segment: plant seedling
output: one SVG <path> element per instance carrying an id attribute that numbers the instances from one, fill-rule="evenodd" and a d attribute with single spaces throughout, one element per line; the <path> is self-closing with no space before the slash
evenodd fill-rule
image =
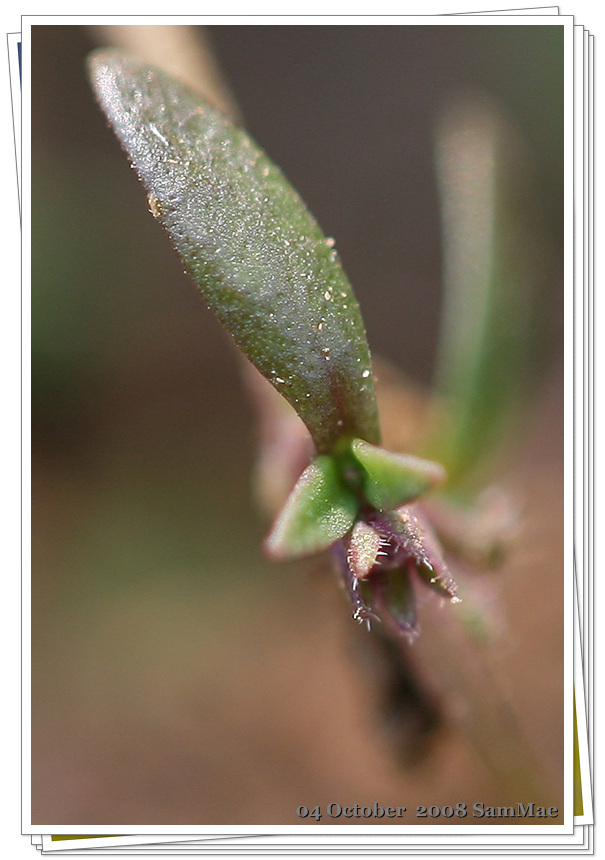
<path id="1" fill-rule="evenodd" d="M 317 453 L 295 485 L 264 544 L 269 555 L 277 559 L 297 558 L 332 548 L 341 569 L 359 619 L 381 618 L 408 636 L 417 632 L 412 583 L 425 582 L 442 596 L 455 599 L 455 585 L 427 522 L 413 510 L 413 503 L 444 480 L 445 472 L 437 463 L 382 449 L 371 360 L 360 309 L 330 238 L 326 238 L 296 192 L 255 141 L 193 91 L 164 73 L 114 50 L 100 50 L 90 58 L 90 72 L 97 98 L 146 188 L 152 214 L 162 223 L 204 298 L 244 354 L 293 407 L 310 432 Z"/>
<path id="2" fill-rule="evenodd" d="M 101 49 L 89 57 L 90 76 L 97 98 L 147 191 L 150 211 L 162 224 L 203 297 L 246 357 L 293 408 L 308 430 L 315 449 L 278 514 L 264 545 L 269 556 L 282 561 L 329 551 L 351 600 L 354 618 L 368 625 L 378 619 L 375 639 L 393 671 L 396 715 L 412 703 L 424 724 L 434 726 L 430 701 L 407 664 L 412 651 L 397 646 L 418 636 L 417 589 L 454 603 L 460 600 L 436 533 L 452 554 L 481 567 L 492 561 L 495 535 L 504 541 L 514 520 L 501 495 L 485 493 L 467 510 L 450 502 L 468 499 L 463 481 L 490 448 L 527 367 L 534 336 L 534 316 L 519 311 L 535 293 L 536 257 L 531 238 L 537 234 L 519 215 L 519 194 L 509 189 L 519 167 L 495 114 L 481 109 L 444 124 L 436 157 L 444 215 L 445 253 L 446 335 L 438 362 L 441 389 L 457 404 L 425 443 L 426 458 L 382 448 L 372 364 L 360 310 L 331 239 L 326 237 L 288 181 L 255 142 L 242 130 L 191 89 L 165 73 L 116 50 Z M 470 588 L 458 620 L 480 632 L 463 651 L 451 613 L 436 641 L 425 637 L 437 671 L 458 689 L 466 689 L 468 724 L 476 745 L 497 773 L 509 780 L 512 760 L 531 786 L 531 756 L 507 715 L 488 668 L 477 659 L 483 628 Z M 450 497 L 425 500 L 428 493 L 441 486 Z"/>

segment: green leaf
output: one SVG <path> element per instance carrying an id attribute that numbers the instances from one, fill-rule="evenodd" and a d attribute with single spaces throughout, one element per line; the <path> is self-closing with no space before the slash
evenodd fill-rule
<path id="1" fill-rule="evenodd" d="M 103 49 L 90 57 L 91 78 L 100 103 L 150 195 L 150 209 L 167 229 L 186 267 L 211 308 L 249 359 L 294 407 L 310 431 L 319 453 L 329 453 L 341 437 L 358 437 L 378 443 L 379 431 L 370 356 L 359 308 L 336 252 L 287 180 L 250 137 L 184 85 L 168 75 L 118 51 Z"/>
<path id="2" fill-rule="evenodd" d="M 366 499 L 378 510 L 391 510 L 410 503 L 445 480 L 445 472 L 439 464 L 410 455 L 394 454 L 356 438 L 351 445 L 351 451 L 363 470 L 363 488 Z"/>
<path id="3" fill-rule="evenodd" d="M 320 455 L 306 468 L 293 489 L 265 542 L 265 548 L 272 557 L 279 559 L 297 558 L 325 550 L 345 535 L 353 525 L 358 509 L 358 503 L 354 493 L 342 483 L 336 462 L 330 456 Z"/>

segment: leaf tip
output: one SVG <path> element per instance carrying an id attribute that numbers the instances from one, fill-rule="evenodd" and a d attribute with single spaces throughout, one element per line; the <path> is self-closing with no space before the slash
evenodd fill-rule
<path id="1" fill-rule="evenodd" d="M 264 542 L 264 549 L 270 557 L 276 560 L 287 560 L 305 557 L 326 550 L 344 536 L 354 524 L 358 506 L 355 496 L 341 482 L 334 459 L 326 455 L 320 455 L 305 470 L 297 482 Z"/>

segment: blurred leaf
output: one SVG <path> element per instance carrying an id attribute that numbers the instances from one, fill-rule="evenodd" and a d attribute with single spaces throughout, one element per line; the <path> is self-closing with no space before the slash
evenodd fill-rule
<path id="1" fill-rule="evenodd" d="M 329 453 L 341 437 L 357 437 L 378 443 L 379 431 L 370 356 L 359 307 L 333 247 L 280 171 L 245 133 L 204 101 L 198 94 L 162 72 L 117 51 L 104 49 L 93 54 L 89 62 L 96 95 L 149 193 L 150 209 L 167 229 L 178 252 L 209 305 L 249 359 L 294 407 L 310 431 L 319 453 Z"/>
<path id="2" fill-rule="evenodd" d="M 543 310 L 537 307 L 538 288 L 545 275 L 545 249 L 543 232 L 527 168 L 526 153 L 510 125 L 490 102 L 478 97 L 452 104 L 441 118 L 437 141 L 437 158 L 444 236 L 444 303 L 435 387 L 449 398 L 450 420 L 440 421 L 427 454 L 445 464 L 451 487 L 474 471 L 493 450 L 519 406 L 536 365 L 535 355 L 540 338 Z"/>

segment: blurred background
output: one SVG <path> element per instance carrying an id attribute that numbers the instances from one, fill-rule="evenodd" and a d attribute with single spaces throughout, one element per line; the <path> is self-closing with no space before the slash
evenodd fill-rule
<path id="1" fill-rule="evenodd" d="M 32 28 L 33 591 L 33 824 L 97 825 L 300 824 L 295 808 L 329 803 L 398 805 L 515 802 L 524 798 L 502 788 L 461 732 L 445 725 L 428 755 L 412 769 L 401 768 L 375 717 L 375 703 L 350 647 L 350 610 L 325 566 L 268 564 L 259 549 L 268 524 L 253 502 L 250 479 L 256 446 L 254 416 L 232 346 L 187 277 L 166 236 L 147 210 L 146 196 L 94 100 L 85 72 L 85 56 L 99 44 L 97 30 L 51 24 Z M 441 302 L 441 241 L 433 146 L 436 115 L 458 92 L 473 88 L 499 103 L 524 138 L 533 168 L 536 202 L 542 212 L 552 255 L 539 298 L 542 318 L 531 408 L 505 473 L 492 476 L 523 499 L 527 541 L 514 550 L 499 578 L 504 631 L 492 656 L 495 676 L 548 775 L 545 804 L 562 806 L 563 647 L 562 318 L 563 189 L 563 28 L 552 26 L 233 26 L 207 27 L 207 36 L 251 134 L 281 167 L 336 245 L 363 309 L 370 345 L 421 385 L 430 383 L 435 358 Z"/>

